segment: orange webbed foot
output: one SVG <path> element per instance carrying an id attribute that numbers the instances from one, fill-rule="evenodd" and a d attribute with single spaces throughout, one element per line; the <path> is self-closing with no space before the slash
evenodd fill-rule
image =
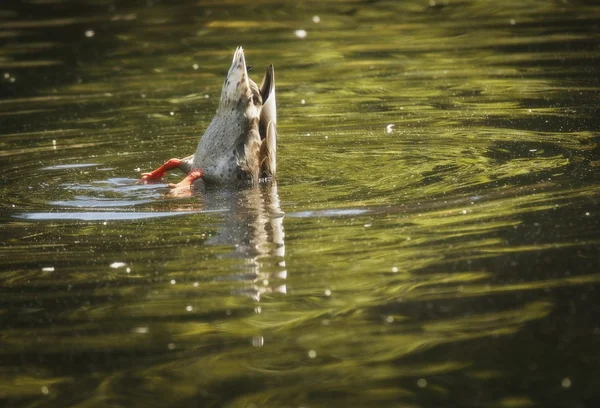
<path id="1" fill-rule="evenodd" d="M 192 191 L 192 186 L 195 181 L 201 178 L 203 174 L 201 170 L 194 170 L 189 173 L 182 181 L 176 184 L 168 184 L 171 189 L 169 195 L 177 197 L 186 197 L 191 195 Z"/>
<path id="2" fill-rule="evenodd" d="M 141 176 L 140 182 L 154 181 L 162 179 L 165 173 L 171 170 L 178 168 L 183 162 L 183 160 L 175 158 L 172 158 L 166 162 L 158 168 L 150 172 L 146 173 L 142 173 L 142 178 Z"/>

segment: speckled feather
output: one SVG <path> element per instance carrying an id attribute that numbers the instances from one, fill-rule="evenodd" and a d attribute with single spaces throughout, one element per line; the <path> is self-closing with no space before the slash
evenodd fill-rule
<path id="1" fill-rule="evenodd" d="M 274 72 L 273 67 L 268 67 L 260 88 L 249 78 L 242 47 L 238 47 L 234 55 L 232 64 L 223 86 L 219 107 L 213 119 L 201 139 L 194 155 L 185 159 L 188 171 L 201 168 L 205 182 L 220 184 L 229 184 L 242 181 L 258 182 L 261 177 L 275 177 L 276 141 L 276 118 Z"/>

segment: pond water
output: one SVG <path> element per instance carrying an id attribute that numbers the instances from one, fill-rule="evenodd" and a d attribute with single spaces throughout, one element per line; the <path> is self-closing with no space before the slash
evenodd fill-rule
<path id="1" fill-rule="evenodd" d="M 0 224 L 0 405 L 10 407 L 224 407 L 326 407 L 367 406 L 428 407 L 592 407 L 600 403 L 600 285 L 600 8 L 595 1 L 474 0 L 340 1 L 115 1 L 22 0 L 0 4 Z M 190 198 L 169 198 L 167 183 L 179 181 L 181 174 L 171 174 L 160 184 L 137 184 L 141 172 L 153 169 L 169 158 L 190 155 L 215 112 L 223 79 L 237 45 L 242 45 L 256 81 L 268 63 L 274 64 L 278 89 L 278 182 L 240 190 L 200 186 Z"/>

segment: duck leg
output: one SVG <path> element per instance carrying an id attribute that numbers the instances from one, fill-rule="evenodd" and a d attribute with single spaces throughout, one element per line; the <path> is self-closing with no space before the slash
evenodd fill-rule
<path id="1" fill-rule="evenodd" d="M 186 173 L 189 173 L 191 170 L 191 160 L 194 156 L 190 156 L 183 159 L 173 158 L 169 160 L 162 165 L 158 168 L 150 172 L 146 173 L 142 173 L 141 181 L 148 181 L 159 180 L 163 177 L 165 173 L 171 170 L 179 168 Z"/>
<path id="2" fill-rule="evenodd" d="M 191 189 L 194 182 L 202 177 L 203 173 L 200 169 L 189 172 L 183 180 L 176 184 L 173 183 L 169 184 L 169 188 L 172 188 L 168 195 L 179 197 L 189 196 L 191 193 Z"/>

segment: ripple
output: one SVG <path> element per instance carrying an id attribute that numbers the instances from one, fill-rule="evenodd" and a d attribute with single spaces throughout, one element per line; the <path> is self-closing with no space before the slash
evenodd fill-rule
<path id="1" fill-rule="evenodd" d="M 301 218 L 324 217 L 347 216 L 359 215 L 367 213 L 371 211 L 366 209 L 329 209 L 325 210 L 306 211 L 290 213 L 288 216 L 294 218 Z"/>
<path id="2" fill-rule="evenodd" d="M 64 207 L 91 208 L 114 207 L 126 207 L 150 203 L 155 200 L 116 200 L 104 199 L 88 196 L 77 196 L 72 200 L 65 200 L 51 201 L 50 204 L 52 205 Z"/>
<path id="3" fill-rule="evenodd" d="M 50 220 L 67 220 L 90 221 L 123 221 L 146 219 L 160 218 L 193 214 L 202 213 L 217 212 L 219 211 L 168 211 L 164 212 L 38 212 L 17 214 L 13 217 L 22 219 L 43 221 Z"/>

